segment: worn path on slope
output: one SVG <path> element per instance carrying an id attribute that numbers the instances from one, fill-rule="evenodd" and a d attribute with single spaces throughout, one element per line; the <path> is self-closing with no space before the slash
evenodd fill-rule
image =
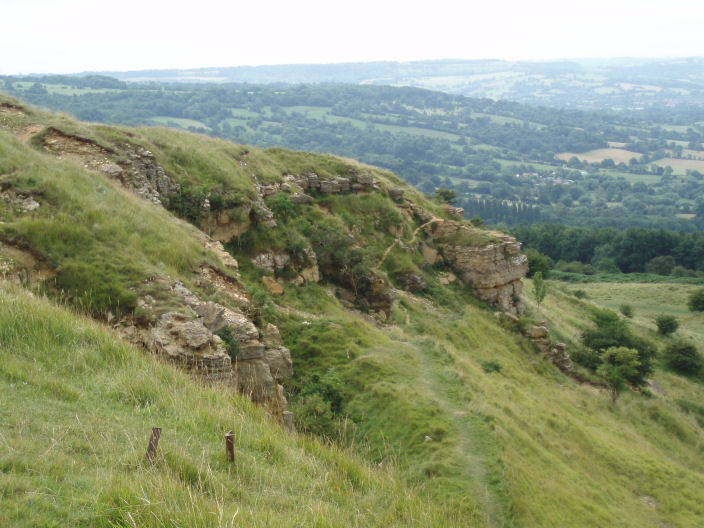
<path id="1" fill-rule="evenodd" d="M 481 506 L 486 526 L 493 527 L 504 527 L 511 526 L 510 515 L 510 497 L 501 462 L 499 448 L 494 438 L 487 418 L 481 414 L 471 410 L 469 402 L 461 380 L 452 371 L 446 351 L 433 345 L 427 341 L 418 341 L 415 346 L 419 351 L 426 385 L 437 403 L 455 421 L 458 437 L 456 452 L 458 463 L 462 464 L 463 472 L 471 486 L 472 494 Z"/>

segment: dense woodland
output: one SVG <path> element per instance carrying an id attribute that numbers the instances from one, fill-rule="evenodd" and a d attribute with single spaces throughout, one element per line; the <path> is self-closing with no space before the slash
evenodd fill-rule
<path id="1" fill-rule="evenodd" d="M 511 232 L 524 243 L 525 247 L 534 249 L 547 256 L 556 264 L 558 269 L 587 274 L 598 272 L 609 273 L 623 273 L 644 272 L 661 275 L 673 275 L 681 277 L 694 276 L 693 270 L 704 271 L 704 231 L 690 233 L 634 228 L 619 230 L 608 228 L 599 229 L 574 227 L 557 224 L 538 224 L 527 226 L 517 226 Z"/>
<path id="2" fill-rule="evenodd" d="M 691 231 L 702 228 L 704 205 L 704 109 L 682 106 L 665 109 L 656 106 L 629 113 L 579 111 L 529 106 L 513 102 L 471 98 L 415 88 L 340 84 L 290 85 L 128 83 L 104 76 L 0 78 L 0 89 L 34 103 L 74 114 L 82 119 L 107 123 L 164 125 L 188 129 L 243 143 L 340 154 L 390 169 L 428 194 L 439 188 L 453 189 L 457 195 L 455 203 L 465 208 L 468 217 L 481 216 L 487 223 L 510 226 L 522 224 L 556 222 L 588 227 L 643 228 Z M 591 161 L 575 156 L 556 160 L 556 154 L 589 152 L 616 144 L 623 148 L 613 149 L 615 159 L 604 157 Z"/>

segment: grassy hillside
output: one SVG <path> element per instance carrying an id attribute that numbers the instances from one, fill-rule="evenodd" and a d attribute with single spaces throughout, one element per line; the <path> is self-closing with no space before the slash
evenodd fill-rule
<path id="1" fill-rule="evenodd" d="M 99 325 L 8 284 L 0 283 L 0 390 L 3 394 L 0 463 L 0 525 L 9 527 L 90 526 L 334 526 L 463 526 L 456 514 L 402 484 L 391 469 L 373 469 L 352 454 L 302 435 L 289 435 L 244 398 L 196 382 L 184 374 L 124 344 Z M 163 427 L 156 463 L 151 467 L 143 461 L 148 439 L 152 426 Z M 235 432 L 235 465 L 226 459 L 223 435 L 230 430 Z"/>
<path id="2" fill-rule="evenodd" d="M 451 282 L 444 263 L 429 264 L 417 248 L 423 239 L 422 222 L 409 206 L 397 206 L 384 189 L 399 186 L 413 202 L 436 217 L 450 215 L 389 173 L 341 158 L 275 149 L 262 150 L 166 129 L 126 129 L 84 124 L 30 109 L 0 113 L 0 182 L 2 189 L 29 193 L 41 205 L 30 211 L 1 203 L 0 232 L 6 259 L 9 244 L 34 255 L 25 283 L 35 294 L 4 283 L 0 287 L 0 383 L 8 404 L 0 408 L 6 428 L 0 434 L 0 463 L 1 525 L 195 526 L 586 526 L 697 526 L 704 513 L 704 423 L 700 420 L 703 383 L 658 368 L 653 378 L 665 390 L 645 395 L 625 390 L 615 406 L 602 388 L 570 379 L 457 281 Z M 90 312 L 101 320 L 121 307 L 129 315 L 158 273 L 177 278 L 207 300 L 220 298 L 198 280 L 197 269 L 205 262 L 233 275 L 199 240 L 200 209 L 187 208 L 189 197 L 221 197 L 225 208 L 256 200 L 256 183 L 282 182 L 285 174 L 317 173 L 323 180 L 352 170 L 373 175 L 379 186 L 356 194 L 314 195 L 310 204 L 293 204 L 284 192 L 261 200 L 275 214 L 275 228 L 257 222 L 226 246 L 239 262 L 239 274 L 262 321 L 275 323 L 292 355 L 295 375 L 283 383 L 301 433 L 287 434 L 257 408 L 219 386 L 207 387 L 119 342 L 114 334 L 71 311 Z M 182 189 L 178 202 L 166 206 L 189 219 L 191 224 L 121 188 L 117 180 L 65 154 L 59 158 L 40 147 L 47 124 L 119 152 L 126 141 L 147 148 Z M 553 287 L 539 313 L 528 288 L 524 296 L 530 311 L 521 325 L 546 318 L 554 337 L 576 347 L 579 333 L 589 326 L 590 303 Z M 313 248 L 324 279 L 299 283 L 294 268 L 263 272 L 251 261 L 263 251 L 300 255 Z M 366 289 L 373 273 L 399 290 L 387 318 L 349 296 L 350 289 Z M 150 469 L 141 463 L 150 427 L 163 426 L 160 460 Z M 225 463 L 222 434 L 231 428 L 236 434 L 236 467 Z M 402 290 L 407 273 L 422 276 L 427 288 L 415 294 Z M 495 240 L 490 232 L 474 230 L 478 245 Z M 282 294 L 267 291 L 264 279 L 278 281 Z"/>

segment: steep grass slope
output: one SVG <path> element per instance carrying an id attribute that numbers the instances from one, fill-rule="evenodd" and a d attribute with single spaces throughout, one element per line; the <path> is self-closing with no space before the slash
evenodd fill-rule
<path id="1" fill-rule="evenodd" d="M 0 442 L 0 526 L 204 526 L 462 526 L 457 516 L 400 483 L 394 472 L 371 468 L 349 453 L 304 436 L 289 435 L 245 399 L 216 387 L 206 387 L 173 368 L 125 344 L 95 323 L 5 283 L 0 283 L 0 390 L 2 394 Z M 143 461 L 147 441 L 152 426 L 163 427 L 156 464 L 149 466 Z M 228 464 L 222 435 L 229 429 L 235 432 L 235 465 Z"/>
<path id="2" fill-rule="evenodd" d="M 103 319 L 121 309 L 130 315 L 153 275 L 167 272 L 207 299 L 218 295 L 197 282 L 199 266 L 205 261 L 227 273 L 218 256 L 203 246 L 197 226 L 204 226 L 206 198 L 238 228 L 226 248 L 238 258 L 240 279 L 249 292 L 258 319 L 276 324 L 293 358 L 294 378 L 283 382 L 300 429 L 324 435 L 358 453 L 365 463 L 299 434 L 288 436 L 248 403 L 220 388 L 203 388 L 172 369 L 147 359 L 88 321 L 3 285 L 0 318 L 1 382 L 9 404 L 2 407 L 3 421 L 11 425 L 0 439 L 8 448 L 2 460 L 2 494 L 12 507 L 2 513 L 10 524 L 163 525 L 173 514 L 181 525 L 241 525 L 598 526 L 697 526 L 704 514 L 704 429 L 680 399 L 698 403 L 704 396 L 701 382 L 657 371 L 669 391 L 649 397 L 627 391 L 613 407 L 606 392 L 563 375 L 521 335 L 500 324 L 490 307 L 476 300 L 441 260 L 434 261 L 424 225 L 452 214 L 411 190 L 392 174 L 338 158 L 273 149 L 262 151 L 194 135 L 159 129 L 119 129 L 76 123 L 64 117 L 8 107 L 0 117 L 0 184 L 9 183 L 16 205 L 0 208 L 0 236 L 34 257 L 26 282 Z M 125 141 L 148 149 L 182 191 L 165 202 L 171 213 L 124 190 L 116 179 L 74 157 L 44 151 L 42 134 L 49 125 L 119 153 Z M 284 192 L 260 197 L 262 185 L 287 183 L 283 176 L 315 172 L 323 179 L 354 173 L 372 175 L 380 187 L 344 195 L 314 194 L 309 204 L 293 203 Z M 526 292 L 533 319 L 547 318 L 555 336 L 569 343 L 588 323 L 588 305 L 567 294 L 550 294 L 539 314 Z M 162 460 L 152 469 L 139 466 L 150 426 L 164 426 Z M 222 433 L 231 428 L 239 434 L 236 470 L 224 461 Z M 398 288 L 387 314 L 375 307 L 378 283 Z M 303 265 L 311 265 L 309 249 L 314 252 L 323 280 L 300 280 Z M 400 187 L 415 205 L 400 206 L 380 189 Z M 266 270 L 261 253 L 290 256 L 287 265 Z M 498 235 L 474 230 L 461 243 L 486 245 Z M 408 275 L 426 286 L 411 294 Z M 29 195 L 41 205 L 36 209 L 20 206 Z M 282 293 L 272 293 L 264 285 L 276 281 Z M 387 470 L 368 470 L 367 462 Z"/>

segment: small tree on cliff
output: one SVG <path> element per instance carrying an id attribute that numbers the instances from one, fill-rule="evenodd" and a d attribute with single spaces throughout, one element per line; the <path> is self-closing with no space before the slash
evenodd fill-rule
<path id="1" fill-rule="evenodd" d="M 538 305 L 538 311 L 540 310 L 540 306 L 544 299 L 546 295 L 547 291 L 547 287 L 543 278 L 543 273 L 539 271 L 534 274 L 533 279 L 533 289 L 537 305 Z"/>

